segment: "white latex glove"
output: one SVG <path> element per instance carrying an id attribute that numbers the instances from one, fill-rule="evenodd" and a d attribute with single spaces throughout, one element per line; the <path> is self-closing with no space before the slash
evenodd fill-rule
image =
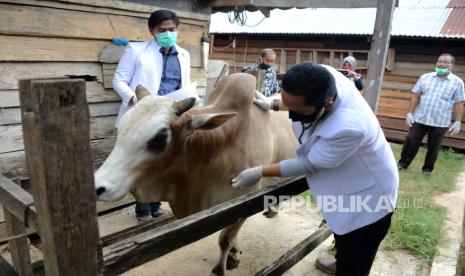
<path id="1" fill-rule="evenodd" d="M 412 127 L 412 125 L 413 125 L 415 121 L 414 120 L 413 114 L 409 112 L 409 113 L 406 114 L 406 122 L 407 126 Z"/>
<path id="2" fill-rule="evenodd" d="M 460 131 L 461 127 L 461 122 L 459 121 L 454 121 L 450 127 L 449 130 L 450 134 L 453 136 L 457 135 Z"/>
<path id="3" fill-rule="evenodd" d="M 266 111 L 271 110 L 272 106 L 272 99 L 265 96 L 261 93 L 256 90 L 255 89 L 255 93 L 254 104 L 255 104 L 261 108 Z"/>
<path id="4" fill-rule="evenodd" d="M 232 179 L 232 187 L 237 189 L 241 189 L 243 188 L 252 186 L 256 184 L 262 177 L 262 166 L 258 166 L 256 167 L 250 168 L 242 171 L 238 176 Z"/>

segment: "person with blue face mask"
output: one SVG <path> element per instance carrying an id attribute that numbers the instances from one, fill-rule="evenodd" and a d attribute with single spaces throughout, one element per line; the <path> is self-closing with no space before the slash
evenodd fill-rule
<path id="1" fill-rule="evenodd" d="M 282 79 L 281 98 L 269 98 L 256 91 L 254 103 L 267 112 L 283 110 L 288 110 L 296 138 L 300 144 L 296 152 L 296 157 L 273 164 L 264 164 L 244 170 L 232 179 L 232 187 L 238 189 L 254 186 L 264 177 L 282 176 L 287 177 L 304 175 L 314 199 L 335 238 L 336 253 L 335 274 L 339 276 L 344 275 L 368 275 L 380 244 L 387 233 L 396 204 L 399 181 L 395 158 L 374 113 L 351 81 L 332 67 L 311 63 L 304 63 L 293 66 L 287 72 Z M 364 201 L 363 207 L 352 203 Z"/>
<path id="2" fill-rule="evenodd" d="M 165 10 L 159 10 L 152 13 L 148 21 L 148 30 L 153 38 L 149 40 L 141 42 L 132 42 L 128 44 L 115 72 L 113 82 L 113 89 L 122 97 L 122 102 L 116 122 L 116 127 L 118 127 L 122 116 L 138 101 L 135 92 L 137 85 L 143 85 L 151 94 L 170 97 L 171 93 L 187 85 L 191 84 L 190 77 L 190 57 L 189 52 L 177 45 L 179 18 L 173 11 Z M 160 206 L 160 202 L 152 203 L 136 203 L 136 216 L 140 223 L 151 220 L 155 217 L 162 215 L 164 211 Z"/>
<path id="3" fill-rule="evenodd" d="M 461 120 L 463 113 L 463 106 L 465 98 L 464 91 L 464 81 L 451 72 L 454 64 L 454 58 L 451 54 L 445 53 L 439 56 L 436 65 L 435 72 L 428 73 L 421 76 L 412 90 L 412 96 L 406 118 L 406 124 L 410 128 L 405 140 L 398 165 L 399 170 L 407 169 L 415 157 L 425 135 L 428 135 L 427 147 L 427 151 L 422 170 L 423 173 L 428 174 L 432 173 L 442 142 L 444 136 L 449 127 L 449 134 L 454 136 L 460 133 L 461 127 Z"/>

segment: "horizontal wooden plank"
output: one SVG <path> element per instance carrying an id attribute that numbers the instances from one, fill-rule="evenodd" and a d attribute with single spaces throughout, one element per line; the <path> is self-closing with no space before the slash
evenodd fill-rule
<path id="1" fill-rule="evenodd" d="M 388 140 L 392 140 L 402 142 L 404 141 L 407 134 L 407 132 L 406 131 L 402 131 L 391 129 L 384 129 L 384 131 L 385 135 Z M 453 147 L 461 149 L 465 149 L 465 140 L 457 139 L 446 137 L 443 140 L 442 146 L 446 146 Z M 425 144 L 427 140 L 425 136 L 425 139 L 423 139 L 422 143 Z"/>
<path id="2" fill-rule="evenodd" d="M 207 78 L 206 71 L 201 68 L 191 68 L 191 72 L 190 77 L 191 77 L 191 81 L 197 81 L 197 86 L 200 87 L 206 87 L 207 83 Z M 114 72 L 115 71 L 116 67 L 116 65 L 114 65 L 106 64 L 104 71 L 105 75 L 104 82 L 104 86 L 108 88 L 110 88 L 114 86 L 112 84 Z M 113 67 L 115 68 L 115 69 L 109 69 Z"/>
<path id="3" fill-rule="evenodd" d="M 410 100 L 412 96 L 412 93 L 408 91 L 401 91 L 389 89 L 382 89 L 380 97 L 383 98 L 394 98 L 399 99 Z"/>
<path id="4" fill-rule="evenodd" d="M 86 82 L 86 94 L 88 103 L 109 102 L 120 102 L 121 100 L 120 96 L 112 89 L 105 89 L 101 83 L 97 82 Z M 0 98 L 2 99 L 0 102 L 0 108 L 9 107 L 19 107 L 20 103 L 19 102 L 19 97 L 18 90 L 8 90 L 4 91 L 0 91 Z"/>
<path id="5" fill-rule="evenodd" d="M 423 70 L 426 72 L 431 72 L 435 71 L 436 61 L 431 63 L 413 62 L 396 62 L 395 64 L 396 68 L 407 69 Z M 455 64 L 454 67 L 454 71 L 457 72 L 464 73 L 465 71 L 465 65 Z"/>
<path id="6" fill-rule="evenodd" d="M 390 74 L 393 75 L 410 77 L 414 77 L 418 78 L 422 75 L 426 73 L 432 72 L 434 70 L 429 70 L 413 69 L 399 68 L 396 66 L 395 70 L 391 71 Z M 460 72 L 455 74 L 462 79 L 464 79 L 465 77 L 465 73 L 462 73 Z"/>
<path id="7" fill-rule="evenodd" d="M 0 49 L 0 61 L 63 61 L 86 62 L 95 62 L 99 61 L 100 52 L 111 42 L 107 41 L 74 39 L 54 38 L 33 37 L 21 36 L 0 35 L 0 43 L 2 46 Z"/>
<path id="8" fill-rule="evenodd" d="M 59 77 L 67 75 L 85 75 L 96 76 L 97 80 L 102 80 L 102 68 L 100 63 L 96 62 L 0 62 L 0 90 L 13 90 L 18 89 L 18 80 L 21 79 L 44 78 L 53 77 Z"/>
<path id="9" fill-rule="evenodd" d="M 381 97 L 379 100 L 379 107 L 391 108 L 402 109 L 406 111 L 408 111 L 407 110 L 409 106 L 409 100 L 401 99 L 385 98 Z"/>
<path id="10" fill-rule="evenodd" d="M 383 76 L 383 81 L 391 81 L 398 82 L 411 83 L 415 84 L 418 80 L 418 78 L 414 77 L 399 76 L 388 74 L 390 73 L 385 73 L 384 78 Z"/>
<path id="11" fill-rule="evenodd" d="M 22 133 L 22 129 L 21 125 L 8 125 L 4 126 L 0 126 L 0 140 L 3 141 L 0 145 L 0 153 L 12 152 L 22 150 L 24 149 Z M 90 119 L 90 140 L 98 139 L 109 138 L 116 135 L 116 128 L 114 127 L 116 116 L 107 116 L 103 117 L 95 117 Z"/>
<path id="12" fill-rule="evenodd" d="M 124 2 L 128 3 L 130 5 L 122 7 L 120 5 L 116 6 L 110 5 L 95 5 L 96 1 L 85 4 L 78 2 L 62 0 L 58 1 L 48 0 L 43 0 L 39 1 L 35 0 L 0 0 L 1 3 L 14 4 L 26 6 L 33 6 L 54 8 L 63 10 L 82 11 L 94 13 L 113 15 L 119 15 L 148 18 L 154 10 L 160 9 L 160 7 L 150 5 L 150 6 L 142 4 Z M 190 24 L 202 26 L 206 26 L 209 19 L 209 14 L 206 13 L 196 12 L 197 13 L 181 11 L 175 9 L 171 9 L 178 15 L 184 24 Z"/>
<path id="13" fill-rule="evenodd" d="M 405 109 L 392 108 L 380 106 L 378 108 L 377 116 L 383 116 L 395 118 L 405 118 L 405 115 L 407 110 Z"/>
<path id="14" fill-rule="evenodd" d="M 102 103 L 93 103 L 89 104 L 90 117 L 96 117 L 113 115 L 117 115 L 120 106 L 120 102 L 106 102 Z M 0 108 L 0 125 L 21 124 L 21 111 L 19 107 L 14 107 L 12 108 Z"/>
<path id="15" fill-rule="evenodd" d="M 10 172 L 20 177 L 27 177 L 27 172 L 25 162 L 25 158 L 24 151 L 21 150 L 19 151 L 4 153 L 0 154 L 0 172 Z M 110 138 L 93 140 L 90 142 L 92 151 L 93 163 L 94 170 L 96 170 L 104 161 L 112 149 L 116 139 L 115 137 Z"/>
<path id="16" fill-rule="evenodd" d="M 263 276 L 282 275 L 320 245 L 329 237 L 333 234 L 329 227 L 325 224 L 312 234 L 304 240 L 281 256 L 281 257 L 258 272 L 253 276 Z"/>
<path id="17" fill-rule="evenodd" d="M 98 40 L 67 38 L 59 38 L 39 37 L 12 35 L 0 35 L 0 43 L 2 46 L 0 49 L 0 61 L 62 61 L 85 62 L 93 62 L 100 61 L 100 55 L 104 48 L 112 43 L 108 40 Z M 203 34 L 206 30 L 195 31 L 187 30 L 189 28 L 180 26 L 180 34 L 177 42 L 191 53 L 191 63 L 193 67 L 201 67 L 201 44 L 200 40 Z M 145 39 L 152 39 L 151 36 Z M 182 29 L 186 29 L 183 33 Z M 112 37 L 118 36 L 114 34 Z"/>
<path id="18" fill-rule="evenodd" d="M 409 83 L 399 82 L 389 81 L 383 80 L 382 84 L 382 88 L 392 89 L 397 90 L 402 90 L 409 91 L 413 88 L 415 84 L 413 83 Z"/>
<path id="19" fill-rule="evenodd" d="M 293 195 L 298 194 L 308 189 L 307 181 L 303 177 L 296 180 L 291 180 L 281 183 L 265 187 L 260 190 L 226 202 L 217 205 L 209 209 L 197 213 L 190 216 L 137 235 L 102 248 L 104 263 L 103 275 L 113 275 L 123 273 L 131 268 L 142 264 L 150 260 L 161 256 L 213 233 L 232 223 L 236 222 L 241 218 L 245 218 L 250 216 L 263 210 L 263 197 L 266 195 L 276 196 L 281 195 Z"/>
<path id="20" fill-rule="evenodd" d="M 405 119 L 401 118 L 393 118 L 381 116 L 378 116 L 378 119 L 382 127 L 384 128 L 403 131 L 408 132 L 409 128 L 406 124 Z M 448 137 L 453 139 L 464 140 L 465 142 L 465 123 L 462 123 L 462 125 L 461 130 L 459 134 L 455 136 L 451 136 L 449 132 L 447 131 L 444 137 Z"/>

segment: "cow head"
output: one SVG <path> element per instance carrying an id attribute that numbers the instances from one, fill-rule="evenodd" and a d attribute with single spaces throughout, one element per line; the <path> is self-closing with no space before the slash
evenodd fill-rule
<path id="1" fill-rule="evenodd" d="M 216 128 L 235 116 L 237 113 L 202 113 L 195 115 L 186 112 L 195 105 L 195 98 L 190 98 L 180 101 L 175 101 L 169 98 L 151 95 L 142 86 L 138 86 L 136 90 L 138 101 L 123 117 L 120 123 L 114 148 L 106 160 L 95 174 L 96 193 L 99 200 L 108 201 L 118 200 L 131 190 L 137 199 L 143 201 L 155 201 L 164 185 L 170 183 L 165 183 L 163 177 L 168 173 L 172 174 L 173 166 L 177 161 L 187 139 L 197 130 L 207 130 Z M 141 188 L 145 188 L 143 195 L 136 191 Z M 150 190 L 145 189 L 149 186 Z"/>

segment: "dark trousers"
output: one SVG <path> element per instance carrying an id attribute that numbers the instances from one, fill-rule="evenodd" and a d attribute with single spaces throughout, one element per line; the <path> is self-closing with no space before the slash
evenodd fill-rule
<path id="1" fill-rule="evenodd" d="M 160 208 L 161 204 L 160 202 L 146 203 L 142 203 L 136 202 L 135 211 L 137 216 L 143 216 L 150 215 L 155 212 Z"/>
<path id="2" fill-rule="evenodd" d="M 421 144 L 421 142 L 426 134 L 428 135 L 427 144 L 427 151 L 424 163 L 422 170 L 430 172 L 433 171 L 434 167 L 442 142 L 444 136 L 447 128 L 435 127 L 422 124 L 415 122 L 413 126 L 410 129 L 404 143 L 401 154 L 401 157 L 399 161 L 399 166 L 403 168 L 407 168 L 415 157 Z"/>
<path id="3" fill-rule="evenodd" d="M 376 222 L 353 231 L 344 235 L 340 235 L 334 234 L 336 249 L 336 276 L 364 276 L 369 274 L 378 249 L 379 245 L 386 235 L 391 223 L 392 212 Z"/>

